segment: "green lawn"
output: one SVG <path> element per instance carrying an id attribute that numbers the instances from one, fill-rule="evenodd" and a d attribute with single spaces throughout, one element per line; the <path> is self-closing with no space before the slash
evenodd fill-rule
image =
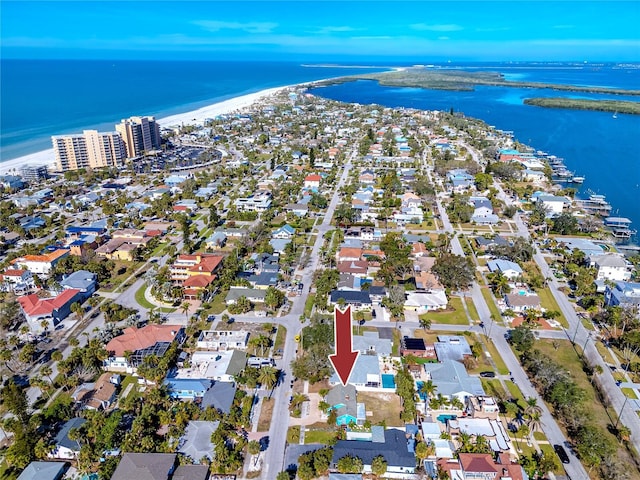
<path id="1" fill-rule="evenodd" d="M 499 374 L 503 375 L 507 375 L 509 373 L 509 369 L 506 366 L 502 358 L 492 342 L 488 340 L 487 336 L 480 335 L 485 347 L 486 351 L 488 351 L 497 369 Z"/>
<path id="2" fill-rule="evenodd" d="M 311 316 L 316 294 L 310 293 L 307 298 L 305 302 L 304 313 L 305 318 L 310 318 Z"/>
<path id="3" fill-rule="evenodd" d="M 313 444 L 318 443 L 327 445 L 336 437 L 336 433 L 334 431 L 324 430 L 306 430 L 305 433 L 304 440 L 305 444 Z"/>
<path id="4" fill-rule="evenodd" d="M 472 298 L 468 297 L 465 297 L 465 302 L 466 302 L 470 317 L 475 321 L 479 321 L 479 315 L 476 308 Z"/>
<path id="5" fill-rule="evenodd" d="M 552 446 L 548 444 L 541 444 L 540 447 L 542 451 L 546 454 L 551 456 L 551 457 L 555 458 L 556 462 L 556 468 L 553 473 L 557 475 L 563 475 L 565 474 L 562 464 L 554 450 Z"/>
<path id="6" fill-rule="evenodd" d="M 225 296 L 226 296 L 223 292 L 216 295 L 211 303 L 210 309 L 212 313 L 217 315 L 222 313 L 226 309 Z"/>
<path id="7" fill-rule="evenodd" d="M 136 291 L 134 296 L 137 303 L 141 306 L 146 309 L 152 309 L 156 306 L 152 304 L 145 298 L 145 292 L 147 288 L 147 284 L 144 284 Z"/>
<path id="8" fill-rule="evenodd" d="M 551 310 L 556 311 L 561 313 L 560 317 L 556 320 L 561 323 L 565 328 L 568 328 L 568 323 L 566 319 L 562 313 L 558 304 L 550 291 L 549 287 L 538 290 L 536 293 L 538 294 L 541 300 L 541 306 L 546 310 Z"/>
<path id="9" fill-rule="evenodd" d="M 482 294 L 487 304 L 492 315 L 496 321 L 500 321 L 501 317 L 501 314 L 496 305 L 492 294 L 489 288 L 481 288 Z"/>
<path id="10" fill-rule="evenodd" d="M 429 312 L 419 316 L 419 318 L 427 318 L 434 324 L 464 325 L 468 325 L 469 321 L 467 317 L 460 298 L 456 297 L 451 297 L 446 311 Z"/>
<path id="11" fill-rule="evenodd" d="M 481 381 L 483 388 L 487 394 L 496 398 L 497 399 L 506 399 L 508 396 L 501 383 L 499 379 L 489 379 L 481 378 Z"/>
<path id="12" fill-rule="evenodd" d="M 287 331 L 285 327 L 281 326 L 277 326 L 277 331 L 276 338 L 274 344 L 274 351 L 276 351 L 284 347 L 286 336 Z"/>
<path id="13" fill-rule="evenodd" d="M 298 444 L 300 440 L 300 426 L 292 426 L 288 428 L 287 435 L 287 442 L 291 444 Z"/>
<path id="14" fill-rule="evenodd" d="M 634 390 L 630 388 L 621 388 L 622 392 L 629 398 L 632 399 L 636 399 L 638 398 Z"/>
<path id="15" fill-rule="evenodd" d="M 508 380 L 504 382 L 507 387 L 511 396 L 516 400 L 520 407 L 524 409 L 526 405 L 525 399 L 520 390 L 515 383 Z"/>

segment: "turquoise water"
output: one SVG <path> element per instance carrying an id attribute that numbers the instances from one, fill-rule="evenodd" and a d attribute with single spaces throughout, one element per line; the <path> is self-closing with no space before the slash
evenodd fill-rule
<path id="1" fill-rule="evenodd" d="M 384 388 L 395 389 L 396 385 L 395 384 L 395 380 L 394 375 L 388 374 L 382 374 L 381 377 L 382 383 L 382 387 Z"/>
<path id="2" fill-rule="evenodd" d="M 442 414 L 436 417 L 437 421 L 441 422 L 442 423 L 446 423 L 447 420 L 455 420 L 457 417 L 457 415 L 446 414 Z"/>
<path id="3" fill-rule="evenodd" d="M 418 394 L 422 401 L 426 401 L 427 399 L 427 394 L 423 392 L 421 392 L 421 389 L 424 384 L 425 383 L 421 381 L 417 381 L 416 384 Z"/>

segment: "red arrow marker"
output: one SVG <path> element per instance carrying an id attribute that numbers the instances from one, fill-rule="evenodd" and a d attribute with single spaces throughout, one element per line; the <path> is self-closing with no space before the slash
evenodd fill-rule
<path id="1" fill-rule="evenodd" d="M 336 308 L 334 312 L 334 328 L 335 344 L 336 354 L 329 355 L 329 359 L 333 366 L 343 385 L 346 386 L 356 361 L 359 355 L 359 351 L 353 351 L 351 317 L 351 307 L 349 306 L 343 311 Z"/>

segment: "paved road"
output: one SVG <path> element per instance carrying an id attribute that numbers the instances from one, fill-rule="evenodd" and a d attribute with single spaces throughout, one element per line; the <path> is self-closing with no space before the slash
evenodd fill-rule
<path id="1" fill-rule="evenodd" d="M 330 224 L 335 209 L 339 201 L 339 191 L 346 181 L 356 152 L 354 150 L 350 155 L 327 209 L 322 223 L 318 228 L 318 234 L 310 255 L 308 263 L 302 270 L 295 273 L 302 275 L 302 282 L 304 286 L 301 296 L 295 298 L 289 314 L 284 317 L 264 319 L 260 320 L 279 324 L 288 328 L 282 358 L 279 362 L 278 367 L 290 373 L 290 364 L 295 357 L 295 353 L 297 346 L 294 338 L 301 325 L 299 320 L 303 312 L 313 276 L 318 267 L 319 259 L 319 252 L 324 242 L 324 234 L 332 228 Z M 269 433 L 270 444 L 265 453 L 262 471 L 262 478 L 266 480 L 273 480 L 278 473 L 286 468 L 284 461 L 289 412 L 290 379 L 287 372 L 280 387 L 275 389 L 274 396 L 274 406 Z"/>

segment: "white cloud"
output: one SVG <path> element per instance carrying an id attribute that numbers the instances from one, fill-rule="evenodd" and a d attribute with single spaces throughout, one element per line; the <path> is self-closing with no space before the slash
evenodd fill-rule
<path id="1" fill-rule="evenodd" d="M 415 24 L 411 24 L 409 27 L 414 30 L 419 31 L 449 32 L 454 31 L 458 31 L 463 30 L 462 26 L 455 24 L 432 24 L 419 23 Z"/>
<path id="2" fill-rule="evenodd" d="M 239 30 L 254 34 L 271 33 L 278 25 L 277 23 L 269 22 L 247 22 L 243 23 L 239 22 L 233 22 L 209 20 L 201 20 L 195 21 L 193 23 L 211 32 L 215 32 L 223 30 Z"/>
<path id="3" fill-rule="evenodd" d="M 350 32 L 358 30 L 349 26 L 326 26 L 318 29 L 314 33 L 322 35 L 333 34 L 331 33 Z"/>

